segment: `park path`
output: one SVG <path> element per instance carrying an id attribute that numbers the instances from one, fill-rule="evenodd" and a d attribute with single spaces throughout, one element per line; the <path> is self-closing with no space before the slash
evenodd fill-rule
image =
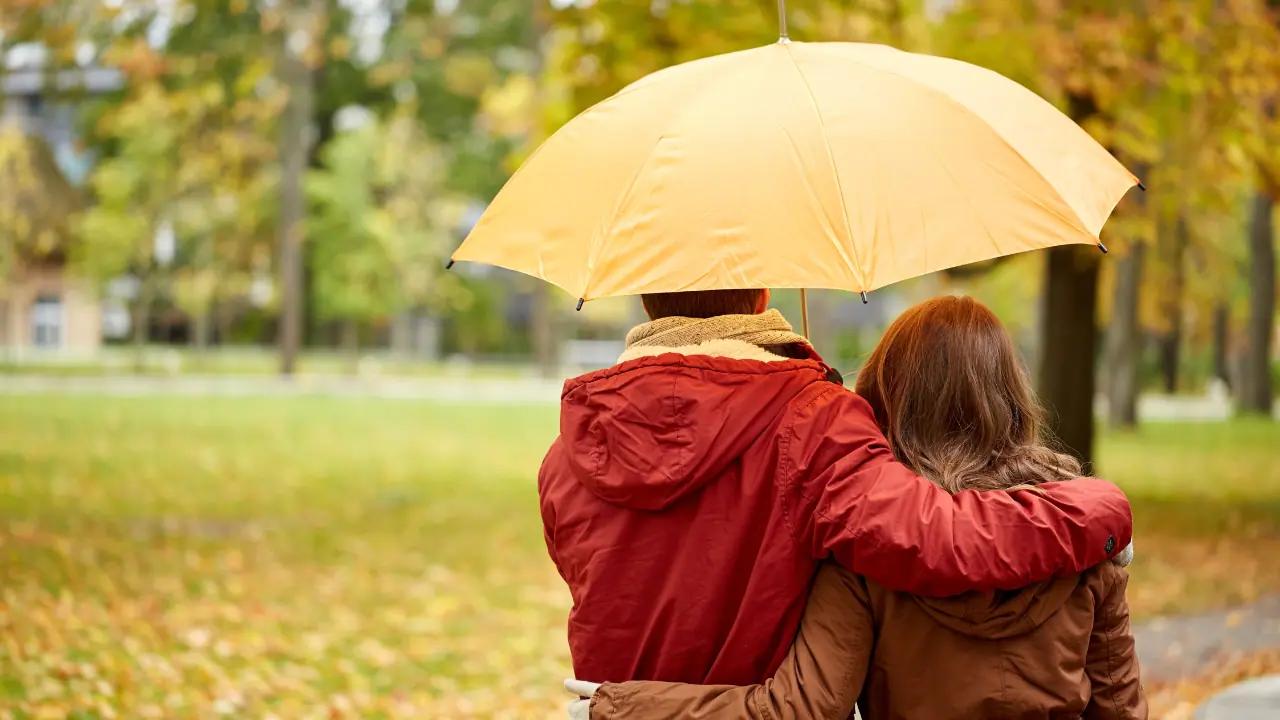
<path id="1" fill-rule="evenodd" d="M 428 377 L 382 376 L 306 375 L 288 379 L 271 376 L 197 375 L 152 376 L 148 375 L 105 375 L 67 376 L 52 374 L 0 374 L 0 394 L 30 394 L 53 393 L 128 396 L 164 395 L 248 397 L 314 395 L 344 397 L 363 397 L 485 404 L 553 404 L 559 401 L 563 381 L 532 376 L 500 377 L 477 377 L 461 372 Z M 1203 396 L 1178 396 L 1144 395 L 1139 401 L 1139 415 L 1142 420 L 1216 421 L 1229 419 L 1233 413 L 1229 397 L 1211 393 Z M 1106 407 L 1100 398 L 1097 410 L 1101 412 Z M 1278 401 L 1275 414 L 1280 419 L 1280 405 Z"/>
<path id="2" fill-rule="evenodd" d="M 1167 681 L 1199 674 L 1224 656 L 1280 648 L 1280 594 L 1265 597 L 1246 606 L 1196 614 L 1157 618 L 1133 625 L 1144 681 Z"/>
<path id="3" fill-rule="evenodd" d="M 202 376 L 198 375 L 146 376 L 131 375 L 67 376 L 23 374 L 0 375 L 0 394 L 95 394 L 125 397 L 162 395 L 248 397 L 301 396 L 361 397 L 502 405 L 554 404 L 559 401 L 562 381 L 530 377 L 500 378 L 477 378 L 464 375 L 431 377 L 387 377 L 367 378 L 331 375 L 303 376 L 287 379 L 271 376 Z"/>

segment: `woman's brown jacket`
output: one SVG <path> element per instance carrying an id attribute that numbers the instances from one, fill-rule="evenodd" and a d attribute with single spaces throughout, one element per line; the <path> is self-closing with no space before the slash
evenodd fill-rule
<path id="1" fill-rule="evenodd" d="M 819 571 L 795 644 L 773 678 L 755 686 L 716 686 L 652 682 L 604 684 L 590 705 L 593 720 L 653 720 L 677 718 L 751 718 L 769 720 L 850 717 L 856 700 L 864 720 L 932 720 L 994 718 L 1146 719 L 1147 713 L 1125 598 L 1127 572 L 1116 564 L 1106 563 L 1080 576 L 1056 579 L 1011 592 L 971 593 L 950 598 L 928 599 L 890 591 L 830 564 Z"/>

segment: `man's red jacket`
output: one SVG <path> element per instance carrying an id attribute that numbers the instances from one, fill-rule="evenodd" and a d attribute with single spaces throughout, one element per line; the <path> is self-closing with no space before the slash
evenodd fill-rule
<path id="1" fill-rule="evenodd" d="M 701 683 L 755 684 L 772 674 L 792 643 L 817 563 L 828 558 L 891 589 L 938 597 L 974 589 L 1014 588 L 1100 564 L 1131 541 L 1131 514 L 1126 498 L 1115 486 L 1095 478 L 1045 484 L 1032 491 L 949 494 L 895 461 L 866 401 L 827 379 L 828 368 L 817 359 L 772 361 L 669 353 L 630 361 L 567 381 L 562 396 L 561 433 L 546 456 L 539 478 L 540 503 L 549 553 L 572 591 L 569 636 L 576 677 L 596 681 L 647 679 Z"/>

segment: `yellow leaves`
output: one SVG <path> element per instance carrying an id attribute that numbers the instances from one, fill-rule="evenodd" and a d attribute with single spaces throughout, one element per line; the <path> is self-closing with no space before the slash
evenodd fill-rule
<path id="1" fill-rule="evenodd" d="M 367 79 L 373 87 L 384 87 L 389 86 L 403 79 L 408 78 L 412 71 L 412 64 L 407 58 L 379 63 L 368 71 Z"/>
<path id="2" fill-rule="evenodd" d="M 37 261 L 66 248 L 70 230 L 69 217 L 80 207 L 80 196 L 59 170 L 49 149 L 42 139 L 24 134 L 15 124 L 0 122 L 0 210 L 0 277 L 8 271 L 7 264 L 15 260 Z"/>
<path id="3" fill-rule="evenodd" d="M 515 136 L 530 133 L 537 116 L 537 109 L 535 103 L 537 96 L 537 82 L 533 77 L 523 74 L 512 74 L 501 84 L 485 90 L 481 99 L 481 108 L 490 130 L 497 135 Z"/>
<path id="4" fill-rule="evenodd" d="M 491 60 L 482 54 L 474 52 L 456 52 L 448 55 L 444 60 L 443 74 L 446 87 L 453 93 L 470 97 L 478 97 L 492 85 L 496 71 Z"/>
<path id="5" fill-rule="evenodd" d="M 142 37 L 126 41 L 118 41 L 109 46 L 103 56 L 108 65 L 119 68 L 132 82 L 138 83 L 156 80 L 165 72 L 167 65 L 165 57 L 154 49 Z"/>
<path id="6" fill-rule="evenodd" d="M 1193 720 L 1196 708 L 1203 702 L 1225 688 L 1248 679 L 1280 672 L 1280 649 L 1244 655 L 1231 655 L 1221 658 L 1202 675 L 1171 682 L 1147 683 L 1146 688 L 1152 717 L 1164 720 Z"/>
<path id="7" fill-rule="evenodd" d="M 446 49 L 443 39 L 437 35 L 427 35 L 420 40 L 418 47 L 418 52 L 423 60 L 433 60 L 437 59 L 443 55 Z"/>
<path id="8" fill-rule="evenodd" d="M 374 718 L 559 717 L 558 679 L 569 669 L 563 630 L 568 594 L 546 558 L 528 477 L 555 418 L 549 413 L 503 412 L 514 442 L 490 451 L 493 460 L 478 477 L 471 475 L 475 434 L 495 416 L 441 409 L 426 414 L 402 404 L 369 406 L 301 401 L 192 404 L 184 400 L 49 403 L 45 400 L 0 405 L 0 452 L 20 457 L 1 502 L 25 521 L 0 526 L 0 675 L 14 679 L 22 694 L 5 700 L 21 713 L 62 717 L 76 711 L 129 718 L 193 717 Z M 80 493 L 58 499 L 44 493 L 49 462 L 78 483 Z M 422 500 L 385 511 L 378 498 L 407 485 Z M 219 460 L 202 468 L 202 456 Z M 110 427 L 111 443 L 99 442 Z"/>
<path id="9" fill-rule="evenodd" d="M 340 35 L 330 40 L 328 50 L 328 54 L 331 59 L 338 60 L 343 60 L 349 57 L 353 46 L 350 38 L 345 35 Z"/>
<path id="10" fill-rule="evenodd" d="M 71 64 L 74 60 L 75 49 L 78 38 L 77 28 L 72 22 L 52 22 L 45 25 L 39 39 L 53 56 L 53 60 L 60 64 Z"/>
<path id="11" fill-rule="evenodd" d="M 280 30 L 284 23 L 285 17 L 284 10 L 280 7 L 267 4 L 261 4 L 259 16 L 260 20 L 260 27 L 263 34 L 270 34 Z"/>
<path id="12" fill-rule="evenodd" d="M 181 634 L 182 640 L 190 649 L 201 650 L 208 646 L 210 638 L 210 632 L 205 628 L 192 628 Z"/>

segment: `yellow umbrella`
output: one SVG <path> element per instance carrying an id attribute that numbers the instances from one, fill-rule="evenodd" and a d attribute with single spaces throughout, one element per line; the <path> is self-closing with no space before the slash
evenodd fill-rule
<path id="1" fill-rule="evenodd" d="M 967 63 L 870 44 L 789 42 L 785 36 L 776 44 L 675 65 L 641 79 L 574 118 L 536 150 L 492 202 L 452 259 L 497 265 L 542 278 L 583 299 L 654 292 L 741 288 L 830 288 L 866 292 L 909 277 L 1018 252 L 1072 243 L 1101 245 L 1097 235 L 1117 202 L 1138 180 L 1084 131 L 1038 95 L 994 72 Z"/>

